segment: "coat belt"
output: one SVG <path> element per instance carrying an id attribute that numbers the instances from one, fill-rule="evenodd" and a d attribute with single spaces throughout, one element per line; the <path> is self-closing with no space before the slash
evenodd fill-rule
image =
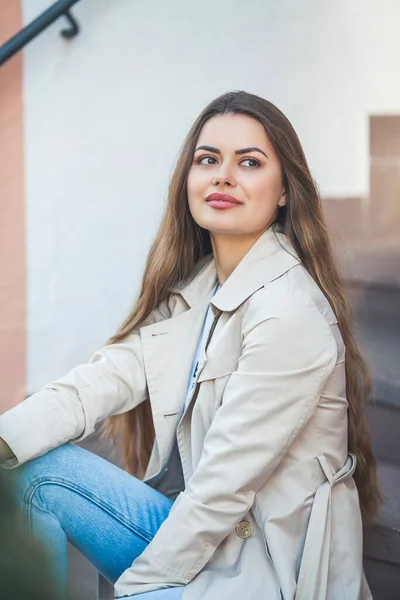
<path id="1" fill-rule="evenodd" d="M 327 479 L 324 483 L 319 486 L 316 492 L 310 516 L 298 578 L 295 600 L 325 600 L 327 587 L 331 534 L 331 493 L 333 487 L 349 478 L 354 474 L 357 463 L 356 455 L 348 454 L 346 462 L 342 468 L 335 473 L 324 455 L 319 455 L 317 459 Z"/>

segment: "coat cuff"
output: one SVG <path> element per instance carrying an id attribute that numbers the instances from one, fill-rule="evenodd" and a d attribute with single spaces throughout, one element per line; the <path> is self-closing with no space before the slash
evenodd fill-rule
<path id="1" fill-rule="evenodd" d="M 41 405 L 41 400 L 44 404 L 48 395 L 54 397 L 55 391 L 45 389 L 28 398 L 20 404 L 14 407 L 0 416 L 0 435 L 12 450 L 15 456 L 2 462 L 1 466 L 7 469 L 11 469 L 23 464 L 27 461 L 42 455 L 57 445 L 67 442 L 72 438 L 78 435 L 80 431 L 76 430 L 72 421 L 66 425 L 67 416 L 63 410 L 61 405 L 71 397 L 64 394 L 60 397 L 59 404 L 55 407 L 50 421 L 52 431 L 49 431 L 49 424 L 40 414 L 37 407 Z"/>
<path id="2" fill-rule="evenodd" d="M 114 588 L 115 598 L 122 598 L 128 596 L 132 596 L 152 591 L 174 587 L 181 587 L 186 585 L 193 578 L 189 576 L 182 577 L 182 574 L 172 566 L 165 563 L 152 553 L 148 546 L 144 553 L 146 557 L 143 561 L 140 556 L 135 560 L 130 568 L 126 569 L 115 583 Z M 146 561 L 151 555 L 151 565 Z"/>

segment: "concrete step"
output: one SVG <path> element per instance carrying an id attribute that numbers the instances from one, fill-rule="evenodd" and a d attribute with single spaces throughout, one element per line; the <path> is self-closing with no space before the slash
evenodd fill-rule
<path id="1" fill-rule="evenodd" d="M 374 600 L 399 600 L 400 596 L 400 571 L 398 566 L 388 563 L 372 560 L 374 559 L 364 558 L 364 569 Z"/>
<path id="2" fill-rule="evenodd" d="M 364 565 L 367 579 L 371 588 L 374 600 L 399 600 L 400 594 L 400 465 L 378 461 L 378 478 L 381 489 L 385 497 L 385 503 L 382 507 L 376 523 L 365 527 L 364 536 Z"/>
<path id="3" fill-rule="evenodd" d="M 355 313 L 356 327 L 356 336 L 362 350 L 370 366 L 375 383 L 374 399 L 377 404 L 382 404 L 400 408 L 400 289 L 374 286 L 359 286 L 353 285 L 346 288 Z"/>
<path id="4" fill-rule="evenodd" d="M 372 438 L 372 442 L 374 453 L 378 460 L 390 463 L 394 463 L 400 465 L 400 409 L 392 404 L 386 404 L 382 402 L 369 403 L 366 409 L 366 415 L 370 427 Z"/>

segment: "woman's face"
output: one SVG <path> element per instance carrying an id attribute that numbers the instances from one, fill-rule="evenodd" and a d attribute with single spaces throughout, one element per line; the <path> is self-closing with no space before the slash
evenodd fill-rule
<path id="1" fill-rule="evenodd" d="M 282 179 L 282 173 L 279 161 L 262 124 L 249 115 L 218 115 L 208 120 L 204 125 L 200 133 L 187 181 L 187 191 L 189 208 L 194 219 L 198 225 L 210 231 L 211 234 L 258 236 L 275 220 L 278 206 L 284 206 L 286 199 Z M 214 201 L 206 199 L 213 193 L 230 195 L 239 203 L 226 205 L 218 195 Z"/>

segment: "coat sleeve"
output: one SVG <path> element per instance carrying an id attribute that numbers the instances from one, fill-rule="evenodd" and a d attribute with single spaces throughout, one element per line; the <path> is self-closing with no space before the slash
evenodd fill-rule
<path id="1" fill-rule="evenodd" d="M 336 342 L 328 324 L 314 305 L 307 305 L 277 312 L 277 316 L 257 322 L 257 318 L 244 318 L 242 351 L 237 368 L 226 385 L 221 404 L 206 435 L 199 464 L 183 492 L 178 496 L 168 516 L 144 551 L 120 577 L 115 584 L 116 597 L 133 595 L 162 588 L 188 584 L 210 559 L 218 546 L 247 513 L 253 504 L 256 492 L 267 480 L 279 463 L 290 445 L 315 411 L 325 382 L 334 368 L 337 358 Z"/>
<path id="2" fill-rule="evenodd" d="M 10 447 L 15 456 L 1 463 L 3 468 L 14 468 L 68 441 L 81 441 L 95 430 L 96 424 L 110 416 L 125 412 L 135 407 L 148 397 L 147 384 L 143 360 L 141 340 L 139 331 L 135 330 L 120 343 L 108 345 L 96 350 L 87 363 L 77 366 L 64 376 L 45 385 L 44 388 L 0 416 L 0 435 Z M 145 324 L 164 318 L 165 306 L 155 309 L 147 319 Z"/>

